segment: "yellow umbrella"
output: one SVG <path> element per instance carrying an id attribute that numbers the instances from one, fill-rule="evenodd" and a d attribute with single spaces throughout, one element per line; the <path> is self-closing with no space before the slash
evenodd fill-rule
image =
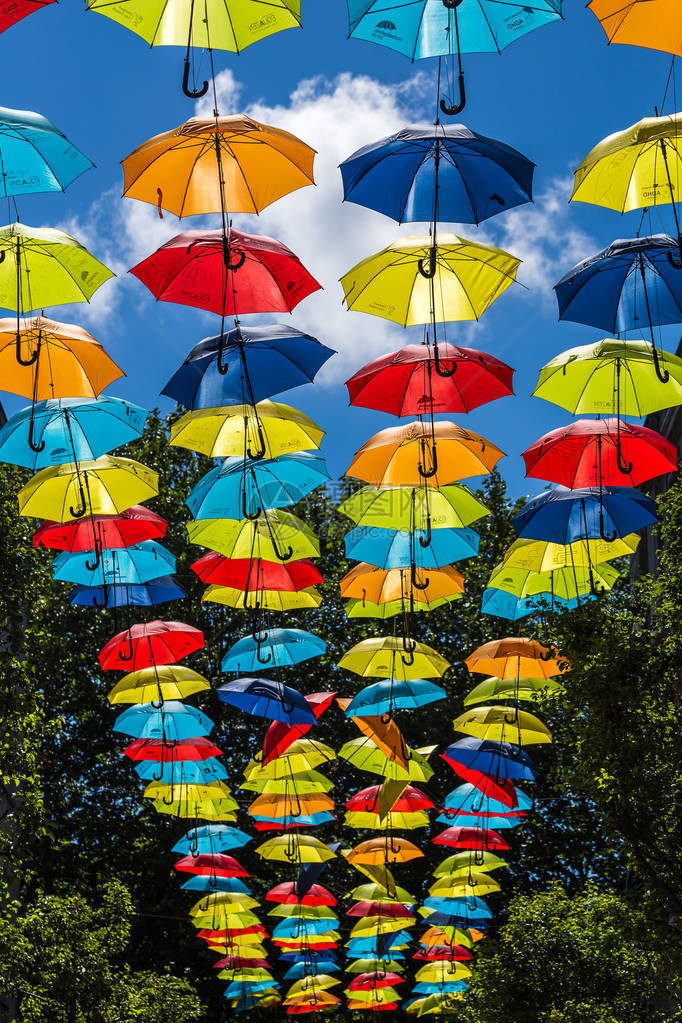
<path id="1" fill-rule="evenodd" d="M 382 569 L 366 563 L 359 563 L 342 578 L 339 584 L 342 596 L 378 604 L 382 604 L 399 601 L 431 602 L 437 600 L 456 598 L 464 592 L 464 576 L 452 565 L 445 566 L 441 569 L 415 569 L 411 575 L 410 569 Z"/>
<path id="2" fill-rule="evenodd" d="M 243 910 L 249 910 L 260 905 L 258 901 L 243 893 L 220 892 L 201 897 L 189 910 L 190 917 L 202 916 L 211 911 L 220 907 L 232 909 L 236 911 Z"/>
<path id="3" fill-rule="evenodd" d="M 3 390 L 37 401 L 66 397 L 95 397 L 114 380 L 124 376 L 123 372 L 91 334 L 82 327 L 52 320 L 41 315 L 24 319 L 0 318 L 0 379 Z"/>
<path id="4" fill-rule="evenodd" d="M 143 797 L 155 800 L 159 799 L 183 803 L 189 806 L 218 801 L 223 808 L 237 810 L 239 806 L 232 797 L 229 787 L 223 781 L 217 781 L 206 784 L 185 783 L 169 784 L 157 781 L 152 781 L 145 787 Z"/>
<path id="5" fill-rule="evenodd" d="M 346 760 L 358 769 L 381 775 L 385 778 L 413 782 L 427 782 L 433 775 L 433 770 L 429 765 L 426 757 L 421 751 L 408 749 L 409 756 L 406 767 L 395 761 L 388 758 L 384 752 L 379 749 L 371 739 L 362 737 L 345 743 L 339 751 L 339 757 Z M 429 752 L 436 748 L 430 747 Z"/>
<path id="6" fill-rule="evenodd" d="M 165 797 L 153 799 L 152 805 L 157 813 L 163 814 L 180 819 L 199 819 L 214 822 L 220 822 L 231 823 L 236 822 L 237 818 L 236 812 L 232 809 L 234 801 L 230 799 L 197 801 L 192 803 L 183 798 L 177 798 L 167 802 Z"/>
<path id="7" fill-rule="evenodd" d="M 434 960 L 417 970 L 414 978 L 419 982 L 423 982 L 446 983 L 451 981 L 460 980 L 465 978 L 471 976 L 471 970 L 462 963 L 448 960 Z"/>
<path id="8" fill-rule="evenodd" d="M 503 679 L 492 677 L 484 680 L 475 687 L 464 699 L 465 706 L 474 705 L 492 700 L 509 700 L 533 702 L 542 700 L 546 696 L 559 696 L 565 694 L 566 689 L 557 682 L 547 679 L 522 678 L 514 679 Z"/>
<path id="9" fill-rule="evenodd" d="M 348 999 L 346 1007 L 348 1011 L 353 1011 L 373 1008 L 385 1005 L 390 1005 L 400 1001 L 401 997 L 393 987 L 386 987 L 367 990 L 357 990 L 345 989 Z"/>
<path id="10" fill-rule="evenodd" d="M 439 864 L 432 872 L 435 877 L 464 877 L 485 872 L 490 872 L 507 866 L 507 862 L 490 852 L 485 851 L 477 855 L 475 851 L 462 851 L 448 857 Z"/>
<path id="11" fill-rule="evenodd" d="M 353 927 L 350 932 L 351 937 L 373 936 L 381 934 L 385 934 L 399 931 L 406 927 L 412 927 L 416 922 L 416 917 L 392 918 L 377 916 L 368 916 L 359 920 Z"/>
<path id="12" fill-rule="evenodd" d="M 319 741 L 303 738 L 296 740 L 287 748 L 286 752 L 264 765 L 254 758 L 244 770 L 244 777 L 249 781 L 256 779 L 266 779 L 271 780 L 287 778 L 292 775 L 300 774 L 311 770 L 320 764 L 331 762 L 337 758 L 334 750 Z"/>
<path id="13" fill-rule="evenodd" d="M 228 117 L 210 118 L 192 118 L 178 127 L 147 140 L 122 161 L 124 176 L 123 196 L 141 200 L 168 211 L 179 217 L 219 212 L 225 209 L 233 213 L 258 213 L 275 201 L 298 188 L 313 184 L 313 165 L 315 151 L 293 135 L 281 129 L 261 123 L 243 114 Z"/>
<path id="14" fill-rule="evenodd" d="M 287 998 L 291 998 L 305 993 L 324 991 L 341 984 L 341 980 L 328 974 L 318 974 L 311 976 L 307 976 L 293 983 L 287 993 Z"/>
<path id="15" fill-rule="evenodd" d="M 293 792 L 304 795 L 313 793 L 331 791 L 335 783 L 319 772 L 311 770 L 296 774 L 286 774 L 282 777 L 274 778 L 261 777 L 257 776 L 250 779 L 238 787 L 243 790 L 254 791 L 269 795 L 282 794 Z"/>
<path id="16" fill-rule="evenodd" d="M 287 862 L 294 864 L 311 863 L 323 863 L 334 858 L 336 854 L 327 846 L 318 839 L 312 836 L 290 832 L 285 836 L 279 836 L 266 841 L 255 850 L 262 859 Z"/>
<path id="17" fill-rule="evenodd" d="M 350 811 L 345 814 L 345 826 L 355 829 L 380 830 L 391 830 L 400 829 L 411 830 L 429 826 L 430 821 L 427 813 L 423 811 L 413 811 L 407 812 L 389 811 L 386 817 L 380 819 L 378 815 L 366 812 Z"/>
<path id="18" fill-rule="evenodd" d="M 358 525 L 393 529 L 426 531 L 430 522 L 432 528 L 462 528 L 489 514 L 488 510 L 468 488 L 461 484 L 452 484 L 438 489 L 434 487 L 392 487 L 381 489 L 374 486 L 366 486 L 355 492 L 339 506 L 338 512 L 350 518 Z"/>
<path id="19" fill-rule="evenodd" d="M 313 586 L 299 591 L 285 591 L 261 589 L 255 589 L 247 592 L 230 587 L 217 585 L 208 585 L 202 597 L 203 602 L 212 602 L 234 608 L 259 609 L 274 611 L 287 611 L 303 609 L 313 609 L 319 607 L 322 602 L 322 598 L 317 588 Z"/>
<path id="20" fill-rule="evenodd" d="M 283 562 L 290 559 L 299 559 L 319 556 L 320 551 L 319 542 L 313 532 L 302 520 L 290 513 L 279 509 L 263 510 L 257 519 L 205 519 L 192 521 L 186 526 L 190 543 L 207 547 L 228 557 L 237 559 L 260 558 L 264 560 Z"/>
<path id="21" fill-rule="evenodd" d="M 373 637 L 362 641 L 346 652 L 339 662 L 339 667 L 363 677 L 394 678 L 403 681 L 441 677 L 451 665 L 434 650 L 425 644 L 394 637 Z"/>
<path id="22" fill-rule="evenodd" d="M 387 889 L 380 885 L 375 883 L 370 883 L 357 886 L 348 893 L 348 897 L 356 901 L 368 901 L 373 902 L 386 900 L 394 902 L 398 902 L 404 905 L 414 905 L 418 900 L 403 888 L 397 887 L 391 892 L 390 897 Z"/>
<path id="23" fill-rule="evenodd" d="M 375 973 L 382 973 L 389 972 L 402 973 L 405 969 L 405 965 L 402 961 L 374 958 L 369 958 L 354 961 L 350 961 L 346 967 L 345 972 L 352 974 L 356 974 L 368 972 Z"/>
<path id="24" fill-rule="evenodd" d="M 158 494 L 158 474 L 140 463 L 131 459 L 104 455 L 95 460 L 51 466 L 41 470 L 18 493 L 19 512 L 23 515 L 64 522 L 79 518 L 86 514 L 99 515 L 115 515 Z"/>
<path id="25" fill-rule="evenodd" d="M 477 895 L 481 896 L 502 890 L 500 884 L 486 873 L 471 873 L 465 878 L 451 875 L 443 877 L 432 884 L 429 889 L 429 894 L 433 896 L 440 896 L 450 898 L 464 898 Z"/>
<path id="26" fill-rule="evenodd" d="M 282 918 L 315 919 L 332 919 L 337 922 L 337 918 L 332 908 L 327 906 L 299 905 L 300 904 L 288 905 L 284 904 L 274 906 L 266 915 Z"/>
<path id="27" fill-rule="evenodd" d="M 232 913 L 216 911 L 197 915 L 190 921 L 196 929 L 213 929 L 228 930 L 232 928 L 252 927 L 260 925 L 260 920 L 257 915 L 249 911 L 237 909 Z"/>
<path id="28" fill-rule="evenodd" d="M 210 684 L 203 676 L 182 664 L 146 668 L 127 674 L 112 689 L 108 695 L 108 700 L 112 705 L 157 702 L 164 700 L 182 700 L 195 693 L 210 689 Z"/>
<path id="29" fill-rule="evenodd" d="M 424 598 L 424 593 L 413 589 L 409 598 L 378 604 L 368 600 L 354 599 L 346 601 L 345 611 L 347 618 L 373 618 L 384 620 L 400 615 L 404 615 L 408 611 L 412 613 L 429 613 L 446 604 L 462 599 L 463 593 L 455 593 L 450 596 L 429 600 Z"/>
<path id="30" fill-rule="evenodd" d="M 519 568 L 538 573 L 550 572 L 570 566 L 586 567 L 599 565 L 619 557 L 628 556 L 634 553 L 641 538 L 635 533 L 609 542 L 599 539 L 579 540 L 567 545 L 521 538 L 513 542 L 504 555 L 503 564 L 511 568 Z"/>
<path id="31" fill-rule="evenodd" d="M 545 725 L 535 716 L 526 712 L 505 707 L 493 706 L 480 706 L 468 710 L 453 721 L 454 730 L 494 742 L 509 742 L 516 745 L 525 745 L 551 743 L 551 734 Z"/>
<path id="32" fill-rule="evenodd" d="M 418 421 L 382 430 L 367 441 L 356 453 L 346 475 L 380 487 L 412 487 L 425 486 L 441 488 L 463 478 L 490 473 L 505 453 L 478 434 L 446 421 L 437 421 L 432 426 Z"/>
<path id="33" fill-rule="evenodd" d="M 172 425 L 169 444 L 188 448 L 211 457 L 244 456 L 274 458 L 286 453 L 319 448 L 325 432 L 302 412 L 287 405 L 266 400 L 253 405 L 236 405 L 204 409 L 188 412 Z"/>
<path id="34" fill-rule="evenodd" d="M 515 280 L 520 260 L 496 247 L 468 241 L 452 234 L 444 234 L 439 237 L 435 246 L 431 237 L 408 237 L 400 239 L 383 250 L 368 257 L 356 265 L 341 278 L 347 309 L 365 312 L 391 320 L 405 326 L 438 322 L 479 319 L 485 311 Z"/>

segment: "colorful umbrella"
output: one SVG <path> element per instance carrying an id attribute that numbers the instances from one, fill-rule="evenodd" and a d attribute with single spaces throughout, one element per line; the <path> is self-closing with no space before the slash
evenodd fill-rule
<path id="1" fill-rule="evenodd" d="M 0 32 L 4 31 L 11 26 L 28 15 L 56 1 L 57 0 L 13 0 L 13 2 L 7 9 L 3 10 L 0 20 Z"/>
<path id="2" fill-rule="evenodd" d="M 396 637 L 373 637 L 357 643 L 339 660 L 339 667 L 364 677 L 374 677 L 406 681 L 441 677 L 449 668 L 450 664 L 434 650 L 426 645 L 409 641 L 407 649 L 403 639 Z"/>
<path id="3" fill-rule="evenodd" d="M 428 536 L 416 537 L 411 531 L 390 529 L 370 525 L 353 528 L 344 538 L 346 558 L 369 563 L 383 569 L 410 568 L 413 563 L 416 568 L 443 568 L 455 562 L 474 557 L 478 554 L 480 538 L 475 531 L 466 527 L 452 529 L 448 528 L 437 528 Z M 418 541 L 429 538 L 431 542 L 425 545 Z"/>
<path id="4" fill-rule="evenodd" d="M 142 624 L 134 625 L 110 639 L 97 655 L 102 669 L 134 671 L 145 668 L 175 663 L 191 653 L 203 648 L 205 644 L 203 634 L 200 630 L 184 623 L 157 620 Z"/>
<path id="5" fill-rule="evenodd" d="M 211 689 L 210 684 L 202 675 L 183 665 L 171 664 L 140 669 L 124 676 L 112 689 L 107 696 L 111 705 L 146 703 L 161 700 L 183 700 L 195 693 Z"/>
<path id="6" fill-rule="evenodd" d="M 478 684 L 464 699 L 464 706 L 476 705 L 491 700 L 507 700 L 535 702 L 544 700 L 550 696 L 554 697 L 562 695 L 566 692 L 565 687 L 550 679 L 543 678 L 539 679 L 522 677 L 510 679 L 503 679 L 495 677 L 490 677 Z"/>
<path id="7" fill-rule="evenodd" d="M 444 529 L 462 529 L 488 514 L 488 510 L 465 485 L 451 484 L 437 488 L 399 486 L 382 489 L 372 486 L 362 487 L 339 505 L 338 511 L 350 518 L 358 525 L 398 530 L 428 532 L 430 527 L 437 533 Z"/>
<path id="8" fill-rule="evenodd" d="M 140 463 L 130 459 L 103 455 L 98 460 L 48 467 L 38 472 L 18 493 L 20 515 L 51 519 L 57 522 L 67 522 L 87 515 L 117 515 L 136 504 L 157 495 L 158 491 L 158 474 Z"/>
<path id="9" fill-rule="evenodd" d="M 624 6 L 621 0 L 590 0 L 587 6 L 600 22 L 609 42 L 633 45 L 668 52 L 682 56 L 682 36 L 679 31 L 678 8 L 674 0 L 631 0 Z"/>
<path id="10" fill-rule="evenodd" d="M 407 569 L 380 569 L 365 563 L 360 563 L 348 572 L 339 582 L 341 596 L 379 604 L 401 601 L 407 605 L 443 599 L 450 600 L 461 596 L 464 591 L 464 576 L 452 566 L 447 566 L 440 570 L 430 569 L 412 573 Z"/>
<path id="11" fill-rule="evenodd" d="M 228 458 L 219 466 L 207 473 L 191 491 L 186 502 L 194 518 L 241 518 L 255 516 L 261 508 L 289 507 L 296 504 L 318 487 L 329 481 L 329 473 L 324 460 L 317 452 L 301 451 L 271 459 L 254 460 L 235 457 Z"/>
<path id="12" fill-rule="evenodd" d="M 294 863 L 320 863 L 335 858 L 335 853 L 326 845 L 312 836 L 297 834 L 293 832 L 286 836 L 282 836 L 271 839 L 264 843 L 256 849 L 257 854 L 264 859 Z"/>
<path id="13" fill-rule="evenodd" d="M 233 608 L 248 608 L 258 611 L 278 611 L 285 612 L 293 610 L 312 609 L 319 607 L 322 602 L 322 597 L 315 587 L 311 587 L 297 591 L 272 590 L 255 587 L 248 591 L 237 588 L 211 585 L 205 590 L 201 601 L 218 603 Z"/>
<path id="14" fill-rule="evenodd" d="M 258 670 L 259 665 L 269 663 L 274 666 L 291 666 L 325 654 L 326 642 L 307 631 L 299 629 L 278 628 L 267 630 L 267 636 L 260 641 L 251 636 L 244 637 L 231 646 L 223 658 L 220 669 L 224 672 L 231 671 L 241 673 Z"/>
<path id="15" fill-rule="evenodd" d="M 237 520 L 224 518 L 199 520 L 188 523 L 186 527 L 190 543 L 207 547 L 230 558 L 238 559 L 253 558 L 261 560 L 285 562 L 291 559 L 297 560 L 319 556 L 320 550 L 318 538 L 302 520 L 291 514 L 278 509 L 262 511 L 256 520 L 241 519 Z"/>
<path id="16" fill-rule="evenodd" d="M 524 637 L 509 637 L 491 641 L 482 645 L 466 658 L 465 663 L 470 672 L 491 675 L 504 679 L 513 679 L 524 677 L 545 679 L 554 677 L 570 669 L 569 662 L 557 656 L 555 652 L 535 641 Z"/>
<path id="17" fill-rule="evenodd" d="M 233 228 L 226 236 L 221 230 L 197 230 L 177 235 L 129 271 L 147 287 L 157 299 L 211 311 L 223 316 L 236 316 L 256 312 L 291 312 L 300 301 L 321 287 L 290 249 L 275 239 L 243 233 Z M 2 279 L 0 275 L 0 301 L 2 297 Z"/>
<path id="18" fill-rule="evenodd" d="M 221 750 L 213 743 L 202 735 L 190 739 L 177 742 L 151 738 L 152 739 L 141 738 L 136 740 L 124 750 L 125 755 L 134 761 L 145 760 L 165 761 L 171 757 L 175 760 L 195 760 L 208 759 L 221 755 Z"/>
<path id="19" fill-rule="evenodd" d="M 251 837 L 237 828 L 220 825 L 206 825 L 201 827 L 196 827 L 192 829 L 172 847 L 172 852 L 194 855 L 201 853 L 214 854 L 228 851 L 235 848 L 239 848 L 251 841 Z M 248 893 L 248 888 L 241 882 L 234 880 L 232 884 L 232 891 Z"/>
<path id="20" fill-rule="evenodd" d="M 62 552 L 54 560 L 52 564 L 53 577 L 61 581 L 67 581 L 86 586 L 97 586 L 102 579 L 104 586 L 123 584 L 142 584 L 150 580 L 171 574 L 175 571 L 175 557 L 162 546 L 154 541 L 147 541 L 143 543 L 116 550 L 103 550 L 97 562 L 91 562 L 92 552 L 87 551 L 74 553 Z"/>
<path id="21" fill-rule="evenodd" d="M 563 486 L 558 486 L 531 499 L 513 519 L 514 527 L 520 537 L 544 540 L 562 544 L 572 543 L 576 540 L 590 538 L 614 539 L 641 530 L 657 521 L 655 501 L 632 488 L 618 487 L 594 487 L 571 490 Z"/>
<path id="22" fill-rule="evenodd" d="M 153 703 L 136 705 L 124 711 L 116 720 L 112 730 L 140 739 L 162 739 L 169 743 L 209 735 L 214 723 L 201 712 L 178 701 L 166 701 L 161 710 Z"/>
<path id="23" fill-rule="evenodd" d="M 295 740 L 307 734 L 312 725 L 308 723 L 298 723 L 294 725 L 275 721 L 270 726 L 263 742 L 262 758 L 265 765 L 285 752 Z M 333 691 L 305 695 L 304 699 L 309 706 L 316 720 L 328 709 L 335 695 Z"/>
<path id="24" fill-rule="evenodd" d="M 319 448 L 325 432 L 302 412 L 283 404 L 265 401 L 254 405 L 233 405 L 187 413 L 171 426 L 170 443 L 205 454 L 210 457 L 236 456 L 242 458 L 259 459 L 263 457 L 270 459 L 312 448 Z"/>
<path id="25" fill-rule="evenodd" d="M 424 853 L 410 841 L 401 837 L 388 834 L 384 837 L 371 839 L 361 843 L 351 850 L 343 852 L 347 862 L 353 865 L 358 864 L 375 865 L 388 863 L 407 862 L 413 859 L 423 857 Z"/>
<path id="26" fill-rule="evenodd" d="M 118 549 L 149 540 L 161 538 L 165 535 L 167 527 L 166 520 L 151 510 L 141 505 L 136 505 L 116 515 L 100 515 L 64 523 L 44 521 L 32 536 L 33 547 L 72 551 L 94 550 L 98 545 L 102 549 Z"/>
<path id="27" fill-rule="evenodd" d="M 540 574 L 554 571 L 558 569 L 599 565 L 617 558 L 632 555 L 636 550 L 641 538 L 636 534 L 630 534 L 623 538 L 615 538 L 612 542 L 600 539 L 580 539 L 567 545 L 554 543 L 549 541 L 519 538 L 506 551 L 503 560 L 504 566 L 510 568 L 521 568 Z"/>
<path id="28" fill-rule="evenodd" d="M 190 566 L 203 582 L 213 585 L 230 587 L 245 592 L 257 592 L 263 590 L 276 590 L 295 592 L 325 582 L 316 566 L 307 558 L 285 564 L 254 558 L 232 559 L 211 551 Z"/>
<path id="29" fill-rule="evenodd" d="M 181 217 L 217 212 L 226 209 L 233 213 L 259 213 L 271 203 L 297 189 L 314 183 L 313 166 L 315 151 L 290 133 L 254 120 L 245 114 L 207 119 L 193 117 L 178 127 L 147 140 L 122 161 L 124 176 L 123 196 L 144 201 Z"/>
<path id="30" fill-rule="evenodd" d="M 554 600 L 568 602 L 569 607 L 577 606 L 576 599 L 582 597 L 590 598 L 600 591 L 609 591 L 619 577 L 619 571 L 607 563 L 596 565 L 572 565 L 544 572 L 537 572 L 531 569 L 511 566 L 501 563 L 493 569 L 488 584 L 490 591 L 499 590 L 518 598 L 529 598 L 528 607 L 536 610 L 544 604 L 551 607 Z M 486 614 L 495 612 L 486 598 Z M 501 613 L 503 608 L 499 605 L 496 610 Z M 518 608 L 516 618 L 522 616 Z"/>
<path id="31" fill-rule="evenodd" d="M 551 734 L 545 725 L 535 716 L 527 712 L 516 709 L 511 713 L 504 707 L 485 706 L 469 709 L 457 717 L 453 723 L 455 731 L 492 741 L 513 741 L 519 746 L 528 744 L 551 743 Z"/>
<path id="32" fill-rule="evenodd" d="M 364 687 L 354 698 L 344 712 L 348 718 L 363 716 L 368 713 L 374 715 L 393 714 L 394 710 L 401 709 L 413 710 L 431 703 L 440 701 L 446 698 L 446 689 L 431 682 L 419 679 L 408 681 L 400 681 L 393 678 Z"/>
<path id="33" fill-rule="evenodd" d="M 172 601 L 183 599 L 187 594 L 173 576 L 160 576 L 139 584 L 105 582 L 103 585 L 86 586 L 78 585 L 71 590 L 68 597 L 70 604 L 100 608 L 111 608 L 131 606 L 153 606 Z"/>
<path id="34" fill-rule="evenodd" d="M 290 724 L 315 724 L 316 717 L 305 699 L 298 691 L 279 682 L 260 678 L 241 678 L 217 688 L 220 699 L 250 714 Z"/>
<path id="35" fill-rule="evenodd" d="M 459 740 L 448 747 L 442 758 L 453 767 L 460 764 L 470 769 L 474 769 L 494 776 L 499 779 L 501 784 L 511 779 L 525 779 L 533 782 L 535 775 L 535 770 L 532 760 L 524 751 L 509 743 L 492 741 L 472 737 Z"/>

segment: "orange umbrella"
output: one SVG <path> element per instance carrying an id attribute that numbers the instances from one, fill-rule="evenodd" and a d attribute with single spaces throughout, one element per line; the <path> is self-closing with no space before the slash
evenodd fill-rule
<path id="1" fill-rule="evenodd" d="M 362 864 L 371 866 L 382 865 L 386 863 L 405 862 L 424 856 L 423 852 L 415 845 L 407 839 L 389 834 L 384 837 L 372 839 L 359 844 L 351 850 L 343 853 L 349 863 L 356 865 Z"/>
<path id="2" fill-rule="evenodd" d="M 449 422 L 440 421 L 430 425 L 419 422 L 388 428 L 371 437 L 356 453 L 345 475 L 365 481 L 378 487 L 421 486 L 441 487 L 467 477 L 490 473 L 505 453 L 480 435 Z"/>
<path id="3" fill-rule="evenodd" d="M 552 651 L 533 640 L 521 637 L 510 637 L 489 642 L 476 649 L 464 662 L 472 673 L 480 673 L 504 679 L 529 678 L 550 678 L 570 669 L 570 664 L 566 659 L 553 655 Z"/>
<path id="4" fill-rule="evenodd" d="M 385 570 L 366 563 L 359 563 L 340 580 L 341 596 L 376 604 L 383 604 L 395 601 L 409 602 L 411 598 L 420 603 L 431 603 L 435 601 L 453 599 L 464 592 L 465 584 L 464 576 L 450 564 L 438 569 L 397 568 Z"/>
<path id="5" fill-rule="evenodd" d="M 380 716 L 351 718 L 363 734 L 370 738 L 375 745 L 385 754 L 387 758 L 399 764 L 406 770 L 408 769 L 409 750 L 400 730 L 392 717 L 386 721 Z M 345 712 L 351 701 L 349 698 L 341 698 L 336 701 L 341 710 Z"/>
<path id="6" fill-rule="evenodd" d="M 122 161 L 124 173 L 124 196 L 141 200 L 168 211 L 180 217 L 225 211 L 256 213 L 290 192 L 314 183 L 313 166 L 315 151 L 293 135 L 281 129 L 265 125 L 242 114 L 228 117 L 192 118 L 178 127 L 147 140 Z"/>
<path id="7" fill-rule="evenodd" d="M 249 815 L 253 815 L 274 818 L 308 815 L 323 811 L 334 812 L 334 800 L 325 794 L 298 795 L 293 792 L 282 795 L 261 795 L 254 800 L 247 811 Z"/>
<path id="8" fill-rule="evenodd" d="M 610 43 L 629 44 L 682 56 L 682 27 L 679 0 L 616 0 L 591 0 L 588 6 L 600 22 Z"/>

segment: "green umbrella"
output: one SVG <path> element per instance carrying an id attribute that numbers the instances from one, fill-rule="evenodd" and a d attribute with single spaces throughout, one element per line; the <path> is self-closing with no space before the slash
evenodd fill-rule
<path id="1" fill-rule="evenodd" d="M 670 377 L 666 383 L 661 382 L 655 370 L 651 343 L 643 340 L 623 340 L 607 338 L 589 345 L 582 346 L 563 352 L 543 367 L 533 394 L 566 409 L 573 414 L 598 413 L 610 415 L 628 415 L 642 417 L 659 410 L 682 404 L 682 359 L 667 352 L 661 352 L 659 357 Z"/>
<path id="2" fill-rule="evenodd" d="M 338 510 L 359 525 L 402 530 L 427 530 L 430 524 L 432 528 L 462 528 L 489 514 L 488 510 L 465 485 L 452 484 L 438 488 L 419 488 L 401 487 L 391 488 L 363 487 L 342 503 Z"/>
<path id="3" fill-rule="evenodd" d="M 577 565 L 544 572 L 536 572 L 524 568 L 512 567 L 502 563 L 494 568 L 487 587 L 502 590 L 518 598 L 524 598 L 543 595 L 569 600 L 588 595 L 596 590 L 610 590 L 620 573 L 608 563 L 593 565 Z"/>

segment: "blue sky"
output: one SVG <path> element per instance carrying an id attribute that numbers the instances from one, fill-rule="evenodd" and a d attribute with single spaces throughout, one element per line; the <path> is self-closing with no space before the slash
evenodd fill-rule
<path id="1" fill-rule="evenodd" d="M 590 328 L 558 322 L 552 286 L 574 262 L 618 238 L 635 235 L 641 218 L 568 203 L 573 169 L 599 139 L 652 113 L 662 98 L 670 62 L 668 55 L 630 47 L 608 45 L 596 20 L 579 0 L 565 0 L 565 20 L 533 32 L 498 55 L 465 57 L 469 102 L 459 119 L 473 129 L 513 145 L 537 163 L 534 203 L 482 225 L 451 228 L 466 237 L 495 243 L 524 259 L 518 278 L 527 288 L 510 288 L 477 324 L 449 326 L 448 337 L 498 355 L 516 368 L 516 396 L 490 405 L 458 421 L 488 436 L 509 454 L 500 466 L 514 493 L 536 493 L 544 484 L 524 478 L 520 452 L 539 435 L 569 420 L 562 410 L 530 397 L 539 366 L 562 350 L 600 337 Z M 339 351 L 314 386 L 290 392 L 281 399 L 303 409 L 329 431 L 323 450 L 335 475 L 343 472 L 356 449 L 374 432 L 397 421 L 388 416 L 349 407 L 343 381 L 371 357 L 418 339 L 422 330 L 405 331 L 382 320 L 342 309 L 338 277 L 364 256 L 402 235 L 423 233 L 419 225 L 397 225 L 380 215 L 343 203 L 337 163 L 359 147 L 402 126 L 432 121 L 436 71 L 432 60 L 415 63 L 381 46 L 348 39 L 345 0 L 303 0 L 304 28 L 275 35 L 238 56 L 216 52 L 222 114 L 246 112 L 294 132 L 317 149 L 317 184 L 286 198 L 259 217 L 235 218 L 241 228 L 277 236 L 295 251 L 326 289 L 303 302 L 288 320 Z M 179 124 L 197 112 L 180 88 L 183 53 L 179 48 L 149 48 L 141 39 L 73 0 L 64 0 L 25 19 L 0 37 L 6 54 L 20 54 L 6 66 L 2 105 L 44 113 L 98 165 L 61 194 L 29 197 L 19 203 L 22 222 L 68 229 L 120 275 L 101 289 L 91 306 L 53 308 L 51 315 L 87 325 L 128 373 L 110 391 L 149 407 L 171 407 L 158 393 L 192 345 L 216 330 L 215 316 L 158 302 L 126 270 L 177 232 L 212 222 L 158 217 L 153 208 L 121 197 L 120 159 L 149 137 Z M 664 342 L 674 351 L 677 335 L 671 330 Z M 672 228 L 671 214 L 663 210 L 665 227 Z M 10 397 L 8 412 L 20 405 Z"/>

